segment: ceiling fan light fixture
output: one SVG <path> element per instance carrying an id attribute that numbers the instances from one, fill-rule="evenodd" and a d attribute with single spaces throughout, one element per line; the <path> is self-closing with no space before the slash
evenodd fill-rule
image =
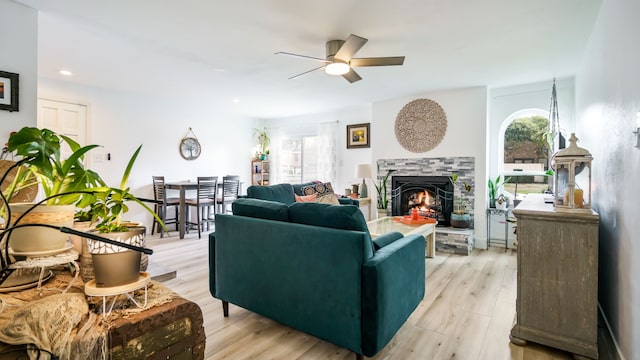
<path id="1" fill-rule="evenodd" d="M 325 72 L 330 75 L 343 75 L 349 72 L 350 68 L 350 67 L 347 63 L 341 62 L 336 62 L 338 61 L 328 64 L 325 68 Z"/>

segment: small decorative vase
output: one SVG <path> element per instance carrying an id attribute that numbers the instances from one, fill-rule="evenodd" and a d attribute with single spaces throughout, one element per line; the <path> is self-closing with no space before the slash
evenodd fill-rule
<path id="1" fill-rule="evenodd" d="M 452 227 L 457 228 L 467 228 L 470 226 L 471 220 L 470 214 L 467 213 L 463 214 L 452 213 L 451 215 L 450 222 Z"/>
<path id="2" fill-rule="evenodd" d="M 387 209 L 377 209 L 377 218 L 379 218 L 386 217 L 387 215 Z"/>

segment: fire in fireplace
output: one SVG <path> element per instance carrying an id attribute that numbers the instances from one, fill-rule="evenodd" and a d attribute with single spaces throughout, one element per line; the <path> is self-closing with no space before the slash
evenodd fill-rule
<path id="1" fill-rule="evenodd" d="M 408 215 L 416 207 L 420 216 L 433 218 L 438 220 L 438 226 L 450 226 L 450 216 L 453 209 L 453 186 L 449 180 L 449 176 L 393 176 L 391 184 L 392 216 L 401 216 Z"/>

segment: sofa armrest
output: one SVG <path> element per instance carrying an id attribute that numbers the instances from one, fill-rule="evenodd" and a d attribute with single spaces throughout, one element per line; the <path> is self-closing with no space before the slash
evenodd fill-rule
<path id="1" fill-rule="evenodd" d="M 373 242 L 375 251 L 377 251 L 382 248 L 390 244 L 399 239 L 403 238 L 404 234 L 403 236 L 400 232 L 391 232 L 384 234 L 377 237 L 372 240 Z"/>
<path id="2" fill-rule="evenodd" d="M 420 235 L 410 235 L 393 242 L 377 251 L 374 256 L 363 265 L 362 294 L 362 348 L 364 356 L 373 356 L 387 344 L 412 313 L 424 296 L 425 290 L 425 238 Z"/>
<path id="3" fill-rule="evenodd" d="M 350 198 L 343 198 L 339 197 L 338 200 L 341 205 L 354 205 L 358 207 L 359 207 L 359 200 Z"/>

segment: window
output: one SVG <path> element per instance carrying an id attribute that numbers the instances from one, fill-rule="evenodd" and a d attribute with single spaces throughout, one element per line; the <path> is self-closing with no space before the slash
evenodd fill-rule
<path id="1" fill-rule="evenodd" d="M 288 138 L 283 139 L 281 161 L 279 166 L 282 182 L 287 183 L 299 183 L 312 181 L 319 179 L 317 170 L 318 160 L 318 154 L 317 150 L 318 136 L 300 136 L 302 137 Z"/>
<path id="2" fill-rule="evenodd" d="M 335 151 L 337 122 L 303 126 L 287 127 L 273 129 L 271 159 L 271 167 L 274 183 L 299 183 L 313 181 L 331 182 L 336 179 L 336 156 Z"/>
<path id="3" fill-rule="evenodd" d="M 503 173 L 512 179 L 504 187 L 507 192 L 515 195 L 515 200 L 521 200 L 523 195 L 531 193 L 541 193 L 550 190 L 551 178 L 545 176 L 545 172 L 549 169 L 550 147 L 548 140 L 549 128 L 549 121 L 546 117 L 539 115 L 526 115 L 513 120 L 506 129 L 504 136 L 504 148 Z"/>

